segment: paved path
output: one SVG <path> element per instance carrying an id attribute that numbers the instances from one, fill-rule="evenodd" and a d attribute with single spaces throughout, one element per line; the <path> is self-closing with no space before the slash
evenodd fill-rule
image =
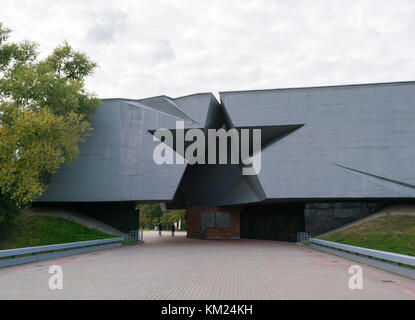
<path id="1" fill-rule="evenodd" d="M 368 266 L 363 266 L 364 286 L 363 290 L 349 290 L 348 285 L 348 269 L 354 262 L 335 256 L 299 246 L 291 243 L 256 240 L 209 241 L 187 239 L 184 234 L 177 233 L 173 239 L 167 232 L 159 239 L 156 232 L 144 232 L 145 244 L 131 246 L 15 267 L 0 269 L 0 299 L 415 299 L 415 281 Z M 55 264 L 63 267 L 63 290 L 50 290 L 48 286 L 48 267 Z"/>

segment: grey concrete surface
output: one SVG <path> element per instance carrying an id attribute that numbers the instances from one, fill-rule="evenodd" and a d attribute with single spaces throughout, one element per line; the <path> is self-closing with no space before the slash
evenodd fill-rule
<path id="1" fill-rule="evenodd" d="M 176 121 L 183 121 L 186 128 L 202 128 L 216 125 L 215 111 L 220 106 L 211 93 L 194 95 L 173 99 L 163 96 L 140 100 L 116 99 L 104 99 L 98 111 L 92 116 L 91 123 L 93 130 L 85 142 L 81 145 L 79 158 L 75 160 L 72 166 L 64 165 L 52 177 L 48 189 L 36 202 L 92 202 L 123 201 L 172 200 L 185 169 L 186 164 L 158 165 L 153 161 L 153 151 L 159 142 L 153 141 L 153 137 L 149 130 L 155 130 L 163 128 L 176 129 Z"/>
<path id="2" fill-rule="evenodd" d="M 174 99 L 163 96 L 140 100 L 116 99 L 105 99 L 92 119 L 92 134 L 80 148 L 80 157 L 70 166 L 64 165 L 52 178 L 49 188 L 37 201 L 41 202 L 172 201 L 179 190 L 190 205 L 227 205 L 252 203 L 261 201 L 304 200 L 309 202 L 334 199 L 415 199 L 415 167 L 413 161 L 415 154 L 413 139 L 415 135 L 415 82 L 397 82 L 361 85 L 226 92 L 220 93 L 221 105 L 212 94 L 198 94 Z M 261 171 L 257 176 L 241 177 L 240 166 L 203 165 L 190 167 L 184 164 L 156 165 L 153 159 L 153 152 L 159 141 L 153 141 L 152 131 L 163 128 L 175 129 L 177 120 L 183 120 L 185 128 L 218 128 L 225 124 L 227 128 L 262 128 L 262 141 L 268 140 L 261 154 Z"/>
<path id="3" fill-rule="evenodd" d="M 363 290 L 350 290 L 348 286 L 349 277 L 348 268 L 356 263 L 346 259 L 306 248 L 290 243 L 256 240 L 242 240 L 210 241 L 185 238 L 185 233 L 177 233 L 173 239 L 167 231 L 160 239 L 155 232 L 145 232 L 144 244 L 131 246 L 61 259 L 15 267 L 0 269 L 0 299 L 415 299 L 415 281 L 372 267 L 363 265 Z M 50 290 L 48 286 L 49 274 L 49 265 L 61 265 L 63 272 L 63 290 Z"/>
<path id="4" fill-rule="evenodd" d="M 262 167 L 258 177 L 267 199 L 346 199 L 379 198 L 413 198 L 415 194 L 415 168 L 412 164 L 415 153 L 413 138 L 415 134 L 415 128 L 412 124 L 415 120 L 415 82 L 394 83 L 266 90 L 231 92 L 220 92 L 221 103 L 233 127 L 291 125 L 305 124 L 300 128 L 262 150 Z"/>

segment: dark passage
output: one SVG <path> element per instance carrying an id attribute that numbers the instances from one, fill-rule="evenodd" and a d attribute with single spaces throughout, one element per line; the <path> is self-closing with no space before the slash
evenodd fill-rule
<path id="1" fill-rule="evenodd" d="M 289 204 L 281 204 L 245 206 L 240 216 L 240 237 L 250 239 L 274 240 L 281 241 L 289 241 L 296 242 L 296 232 L 304 232 L 305 228 L 304 209 L 304 203 L 291 203 Z"/>
<path id="2" fill-rule="evenodd" d="M 109 225 L 125 233 L 138 229 L 139 223 L 139 211 L 135 210 L 136 202 L 95 202 L 61 203 L 52 203 L 42 202 L 33 204 L 38 207 L 48 207 L 79 212 Z"/>

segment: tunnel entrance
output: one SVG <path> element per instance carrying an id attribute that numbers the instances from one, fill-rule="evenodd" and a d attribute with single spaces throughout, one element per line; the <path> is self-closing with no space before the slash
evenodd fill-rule
<path id="1" fill-rule="evenodd" d="M 286 203 L 284 204 L 254 205 L 244 207 L 240 215 L 240 238 L 253 239 L 271 240 L 295 242 L 297 232 L 305 232 L 304 203 Z"/>

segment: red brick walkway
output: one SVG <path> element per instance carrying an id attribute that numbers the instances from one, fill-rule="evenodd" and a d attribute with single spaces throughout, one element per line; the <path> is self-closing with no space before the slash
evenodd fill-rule
<path id="1" fill-rule="evenodd" d="M 356 263 L 342 258 L 289 243 L 255 240 L 236 240 L 214 241 L 187 239 L 184 234 L 177 233 L 173 239 L 167 232 L 159 239 L 156 232 L 144 232 L 145 244 L 132 246 L 15 267 L 0 269 L 0 299 L 415 299 L 415 281 L 372 267 L 362 265 L 364 272 L 363 290 L 350 290 L 348 286 L 349 275 L 348 268 Z M 50 290 L 48 286 L 49 275 L 48 271 L 49 265 L 59 264 L 63 269 L 63 290 Z"/>

